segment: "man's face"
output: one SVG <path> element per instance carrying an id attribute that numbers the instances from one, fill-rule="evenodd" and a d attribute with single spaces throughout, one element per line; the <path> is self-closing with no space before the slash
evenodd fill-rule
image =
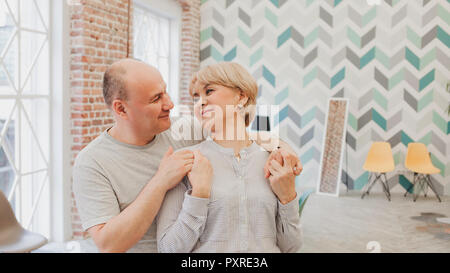
<path id="1" fill-rule="evenodd" d="M 154 68 L 144 64 L 139 64 L 129 70 L 126 76 L 126 83 L 128 99 L 124 103 L 126 113 L 129 124 L 134 131 L 141 136 L 151 136 L 162 132 L 170 128 L 171 124 L 170 116 L 170 111 L 174 106 L 167 92 L 165 83 L 160 73 Z"/>

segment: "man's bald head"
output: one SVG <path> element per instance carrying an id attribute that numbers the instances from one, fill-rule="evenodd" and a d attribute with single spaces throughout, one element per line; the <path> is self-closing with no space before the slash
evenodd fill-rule
<path id="1" fill-rule="evenodd" d="M 110 107 L 115 99 L 128 100 L 127 85 L 129 79 L 129 75 L 137 75 L 136 71 L 147 71 L 151 70 L 159 73 L 156 68 L 152 67 L 145 63 L 141 61 L 133 59 L 123 59 L 116 62 L 109 66 L 104 75 L 103 84 L 103 92 L 105 103 Z"/>

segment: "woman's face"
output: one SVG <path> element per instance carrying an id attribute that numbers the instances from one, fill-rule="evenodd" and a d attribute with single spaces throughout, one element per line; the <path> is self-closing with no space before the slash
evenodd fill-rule
<path id="1" fill-rule="evenodd" d="M 197 84 L 192 95 L 194 99 L 194 113 L 198 120 L 201 121 L 203 128 L 207 128 L 213 132 L 218 132 L 223 130 L 225 124 L 229 123 L 234 124 L 234 119 L 242 119 L 236 113 L 236 106 L 241 102 L 243 98 L 238 90 L 215 84 L 209 84 L 203 85 Z"/>

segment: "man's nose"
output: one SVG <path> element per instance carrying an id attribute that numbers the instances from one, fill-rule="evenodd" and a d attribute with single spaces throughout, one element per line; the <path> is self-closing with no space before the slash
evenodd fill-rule
<path id="1" fill-rule="evenodd" d="M 170 96 L 166 93 L 163 98 L 163 109 L 166 111 L 170 110 L 175 107 L 174 106 L 174 105 L 171 99 L 170 100 Z"/>

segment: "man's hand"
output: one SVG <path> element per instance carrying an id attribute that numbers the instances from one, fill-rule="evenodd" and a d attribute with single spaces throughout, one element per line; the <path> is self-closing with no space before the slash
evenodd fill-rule
<path id="1" fill-rule="evenodd" d="M 286 152 L 281 152 L 281 156 L 284 163 L 282 166 L 277 160 L 270 161 L 268 167 L 271 174 L 269 178 L 270 185 L 273 191 L 279 200 L 283 205 L 288 203 L 294 199 L 295 199 L 297 194 L 295 188 L 295 177 L 291 163 Z"/>
<path id="2" fill-rule="evenodd" d="M 173 148 L 170 146 L 160 163 L 157 173 L 156 172 L 155 176 L 159 177 L 158 181 L 164 182 L 164 187 L 167 191 L 175 187 L 189 171 L 191 171 L 194 161 L 194 155 L 192 151 L 185 150 L 179 152 L 173 153 Z"/>
<path id="3" fill-rule="evenodd" d="M 287 152 L 286 148 L 282 147 L 282 148 L 272 151 L 264 167 L 265 178 L 269 178 L 269 177 L 271 173 L 269 167 L 271 163 L 271 161 L 276 160 L 279 164 L 280 165 L 284 166 L 284 160 L 288 161 L 289 165 L 292 166 L 292 170 L 294 175 L 297 176 L 302 172 L 303 168 L 303 167 L 300 160 L 294 152 L 289 150 Z M 286 155 L 283 158 L 282 154 Z"/>
<path id="4" fill-rule="evenodd" d="M 192 186 L 192 191 L 191 195 L 196 197 L 203 198 L 209 198 L 210 194 L 213 172 L 213 170 L 209 160 L 198 151 L 194 151 L 194 163 L 192 167 L 192 170 L 188 173 L 188 177 L 190 182 Z"/>

